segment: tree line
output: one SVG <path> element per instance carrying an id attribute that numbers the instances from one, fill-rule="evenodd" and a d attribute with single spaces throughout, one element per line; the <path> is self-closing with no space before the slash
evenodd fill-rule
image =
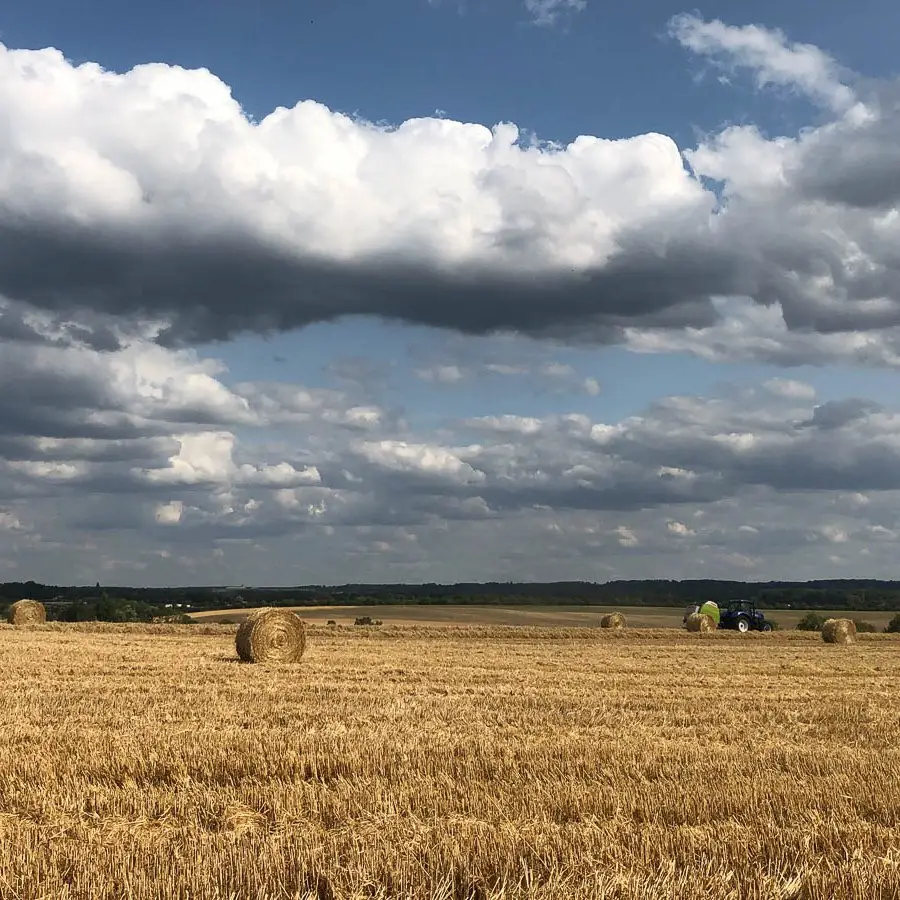
<path id="1" fill-rule="evenodd" d="M 339 586 L 309 585 L 280 588 L 252 587 L 198 587 L 136 588 L 124 586 L 52 586 L 31 581 L 0 583 L 0 607 L 24 597 L 43 601 L 54 619 L 66 616 L 119 616 L 111 621 L 141 621 L 164 615 L 178 615 L 188 610 L 286 605 L 299 606 L 373 606 L 399 604 L 444 605 L 616 605 L 626 607 L 657 606 L 681 607 L 711 599 L 721 604 L 734 599 L 754 599 L 762 609 L 890 611 L 900 609 L 900 582 L 862 579 L 822 580 L 803 582 L 746 582 L 715 580 L 659 580 L 596 582 L 409 584 L 347 584 Z"/>
<path id="2" fill-rule="evenodd" d="M 154 605 L 141 600 L 135 600 L 102 592 L 99 596 L 76 597 L 70 600 L 55 600 L 43 599 L 48 621 L 77 622 L 97 621 L 126 623 L 131 622 L 150 622 L 160 620 L 189 623 L 193 621 L 183 611 L 163 606 Z M 5 619 L 7 609 L 12 601 L 6 595 L 0 601 L 0 616 Z M 42 599 L 31 594 L 28 599 Z"/>

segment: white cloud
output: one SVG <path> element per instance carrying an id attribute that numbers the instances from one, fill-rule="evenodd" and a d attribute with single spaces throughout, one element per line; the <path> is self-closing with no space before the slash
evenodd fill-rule
<path id="1" fill-rule="evenodd" d="M 492 416 L 478 417 L 466 420 L 463 424 L 470 428 L 492 432 L 514 434 L 525 436 L 538 434 L 544 428 L 544 423 L 541 419 L 534 417 L 525 417 L 513 415 L 504 415 L 500 416 Z"/>
<path id="2" fill-rule="evenodd" d="M 367 461 L 386 470 L 400 472 L 408 472 L 426 474 L 458 483 L 478 483 L 484 481 L 484 474 L 474 468 L 460 457 L 461 451 L 453 451 L 439 446 L 393 440 L 383 440 L 376 442 L 361 442 L 357 447 L 359 454 Z M 468 452 L 477 451 L 478 448 L 469 448 Z"/>
<path id="3" fill-rule="evenodd" d="M 13 513 L 0 510 L 0 530 L 9 531 L 18 531 L 23 529 L 22 523 L 17 515 Z"/>
<path id="4" fill-rule="evenodd" d="M 846 530 L 834 524 L 827 524 L 819 527 L 819 532 L 831 543 L 845 543 L 848 539 L 848 534 Z"/>
<path id="5" fill-rule="evenodd" d="M 529 367 L 524 365 L 500 364 L 486 364 L 485 371 L 492 374 L 511 375 L 527 375 L 530 371 Z"/>
<path id="6" fill-rule="evenodd" d="M 223 484 L 228 482 L 234 470 L 232 455 L 235 439 L 233 433 L 220 431 L 178 435 L 176 439 L 180 445 L 177 454 L 171 457 L 167 468 L 144 470 L 143 475 L 149 481 L 164 484 L 194 484 L 206 482 L 213 484 Z"/>
<path id="7" fill-rule="evenodd" d="M 543 365 L 540 370 L 541 374 L 551 378 L 569 378 L 575 375 L 575 370 L 568 364 L 556 362 L 550 362 Z"/>
<path id="8" fill-rule="evenodd" d="M 556 360 L 510 363 L 491 362 L 487 363 L 478 363 L 471 359 L 472 355 L 470 348 L 457 348 L 469 361 L 465 363 L 443 362 L 415 369 L 416 376 L 424 381 L 445 384 L 455 384 L 486 376 L 502 376 L 528 378 L 553 385 L 555 390 L 566 390 L 579 389 L 595 397 L 600 391 L 599 382 L 593 378 L 581 378 L 575 368 L 570 364 Z"/>
<path id="9" fill-rule="evenodd" d="M 524 5 L 536 25 L 543 26 L 552 26 L 558 22 L 561 16 L 567 13 L 580 12 L 586 9 L 587 5 L 586 0 L 524 0 Z"/>
<path id="10" fill-rule="evenodd" d="M 17 460 L 6 463 L 9 470 L 36 480 L 50 482 L 64 482 L 77 479 L 87 473 L 86 464 L 73 462 L 49 462 L 26 460 Z"/>
<path id="11" fill-rule="evenodd" d="M 744 554 L 733 552 L 724 554 L 723 560 L 726 565 L 740 569 L 752 569 L 757 568 L 760 564 L 761 560 L 758 558 L 751 557 Z"/>
<path id="12" fill-rule="evenodd" d="M 183 512 L 183 505 L 182 501 L 175 500 L 168 503 L 157 505 L 155 513 L 155 519 L 158 524 L 165 525 L 176 525 L 181 521 Z"/>
<path id="13" fill-rule="evenodd" d="M 167 415 L 174 418 L 185 412 L 195 416 L 205 414 L 221 420 L 248 423 L 252 418 L 248 402 L 227 389 L 216 377 L 222 373 L 221 363 L 210 359 L 201 360 L 191 351 L 172 351 L 144 342 L 135 341 L 118 352 L 105 354 L 91 353 L 90 366 L 107 363 L 113 391 L 126 399 L 131 410 L 153 416 L 157 409 L 164 409 Z"/>
<path id="14" fill-rule="evenodd" d="M 695 535 L 697 533 L 688 526 L 683 523 L 676 521 L 671 521 L 667 523 L 667 530 L 672 534 L 678 537 L 686 537 Z"/>
<path id="15" fill-rule="evenodd" d="M 856 100 L 854 92 L 842 79 L 837 63 L 819 48 L 813 45 L 789 41 L 782 31 L 753 25 L 739 27 L 728 25 L 719 20 L 704 21 L 695 15 L 681 14 L 670 20 L 670 32 L 686 47 L 698 54 L 713 57 L 731 68 L 742 67 L 753 70 L 757 84 L 761 87 L 772 85 L 792 87 L 839 112 L 847 110 Z"/>
<path id="16" fill-rule="evenodd" d="M 779 378 L 767 380 L 762 387 L 777 396 L 792 399 L 810 401 L 815 399 L 816 395 L 816 391 L 813 386 L 793 379 Z"/>
<path id="17" fill-rule="evenodd" d="M 353 429 L 362 430 L 372 430 L 383 424 L 385 413 L 380 407 L 370 405 L 366 406 L 359 405 L 343 409 L 325 409 L 322 413 L 322 420 L 329 423 L 346 426 Z"/>
<path id="18" fill-rule="evenodd" d="M 316 466 L 307 466 L 299 470 L 289 463 L 283 462 L 274 465 L 256 465 L 244 464 L 236 468 L 233 483 L 244 485 L 253 485 L 283 488 L 305 485 L 318 485 L 322 481 L 320 472 Z"/>
<path id="19" fill-rule="evenodd" d="M 519 145 L 519 130 L 509 123 L 490 128 L 446 119 L 413 119 L 392 130 L 334 112 L 311 100 L 276 110 L 255 125 L 246 118 L 227 86 L 209 72 L 152 64 L 117 75 L 90 63 L 73 66 L 57 50 L 14 50 L 0 46 L 0 105 L 11 139 L 0 144 L 5 180 L 0 180 L 0 195 L 8 214 L 42 223 L 46 233 L 76 223 L 84 234 L 113 230 L 125 241 L 152 240 L 176 255 L 188 235 L 227 240 L 211 223 L 226 215 L 238 228 L 242 244 L 302 261 L 348 266 L 365 260 L 503 272 L 517 280 L 538 272 L 601 265 L 617 252 L 617 233 L 663 214 L 705 209 L 704 191 L 685 171 L 675 142 L 657 133 L 614 142 L 583 136 L 564 149 Z M 525 245 L 504 239 L 512 231 L 531 236 Z M 36 301 L 38 291 L 19 298 Z"/>
<path id="20" fill-rule="evenodd" d="M 437 365 L 429 368 L 421 369 L 416 370 L 416 375 L 423 380 L 448 384 L 452 384 L 463 380 L 471 375 L 471 372 L 456 365 Z"/>
<path id="21" fill-rule="evenodd" d="M 764 308 L 742 298 L 719 298 L 714 302 L 721 314 L 719 321 L 708 326 L 697 328 L 689 327 L 681 331 L 629 328 L 624 329 L 624 343 L 636 352 L 657 353 L 686 352 L 712 362 L 727 362 L 737 360 L 754 360 L 783 366 L 844 364 L 877 368 L 900 368 L 900 327 L 888 327 L 875 331 L 840 330 L 823 334 L 810 330 L 790 330 L 784 321 L 782 309 L 778 303 Z"/>

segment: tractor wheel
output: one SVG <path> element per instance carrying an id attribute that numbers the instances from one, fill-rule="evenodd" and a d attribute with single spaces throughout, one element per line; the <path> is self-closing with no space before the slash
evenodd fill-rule
<path id="1" fill-rule="evenodd" d="M 764 632 L 771 632 L 773 629 L 771 623 L 764 623 L 761 629 Z"/>
<path id="2" fill-rule="evenodd" d="M 736 619 L 736 629 L 741 633 L 745 633 L 749 631 L 750 627 L 749 620 L 745 617 L 741 616 Z"/>

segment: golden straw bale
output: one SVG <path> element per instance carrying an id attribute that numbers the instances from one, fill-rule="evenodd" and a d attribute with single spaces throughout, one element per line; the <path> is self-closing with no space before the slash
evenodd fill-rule
<path id="1" fill-rule="evenodd" d="M 7 619 L 9 624 L 18 626 L 40 624 L 45 623 L 47 619 L 46 610 L 43 604 L 38 601 L 30 599 L 22 599 L 12 604 L 8 610 Z"/>
<path id="2" fill-rule="evenodd" d="M 236 638 L 236 647 L 239 657 L 245 662 L 256 662 L 287 663 L 298 662 L 304 653 L 306 640 L 306 631 L 304 623 L 295 613 L 282 609 L 266 608 L 254 612 L 240 625 Z"/>
<path id="3" fill-rule="evenodd" d="M 601 619 L 600 624 L 601 628 L 606 628 L 618 630 L 626 628 L 626 617 L 622 614 L 618 612 L 605 614 Z"/>
<path id="4" fill-rule="evenodd" d="M 688 618 L 686 622 L 687 630 L 693 632 L 710 632 L 716 630 L 716 624 L 710 616 L 699 613 L 692 613 Z"/>
<path id="5" fill-rule="evenodd" d="M 822 638 L 826 643 L 843 644 L 853 643 L 857 634 L 855 623 L 850 618 L 830 618 L 824 623 L 822 629 Z"/>

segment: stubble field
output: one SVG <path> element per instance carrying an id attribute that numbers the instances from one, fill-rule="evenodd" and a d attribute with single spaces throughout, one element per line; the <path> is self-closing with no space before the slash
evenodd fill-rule
<path id="1" fill-rule="evenodd" d="M 308 622 L 320 624 L 332 620 L 342 625 L 352 624 L 356 616 L 369 616 L 393 625 L 526 625 L 538 627 L 563 626 L 573 628 L 597 627 L 602 614 L 610 612 L 622 612 L 631 627 L 648 628 L 681 628 L 685 607 L 642 607 L 563 605 L 487 606 L 442 604 L 397 605 L 290 607 Z M 884 628 L 896 613 L 879 611 L 817 610 L 823 616 L 848 617 L 868 621 L 880 629 Z M 253 610 L 232 608 L 191 613 L 192 618 L 201 623 L 241 622 Z M 766 617 L 773 620 L 783 629 L 792 629 L 810 610 L 764 610 Z"/>
<path id="2" fill-rule="evenodd" d="M 866 635 L 853 647 L 828 646 L 803 633 L 690 635 L 676 630 L 634 630 L 621 635 L 587 629 L 502 627 L 311 628 L 307 652 L 300 666 L 245 665 L 234 661 L 234 633 L 226 626 L 47 626 L 31 630 L 0 627 L 0 898 L 480 898 L 802 899 L 900 897 L 900 640 Z"/>

